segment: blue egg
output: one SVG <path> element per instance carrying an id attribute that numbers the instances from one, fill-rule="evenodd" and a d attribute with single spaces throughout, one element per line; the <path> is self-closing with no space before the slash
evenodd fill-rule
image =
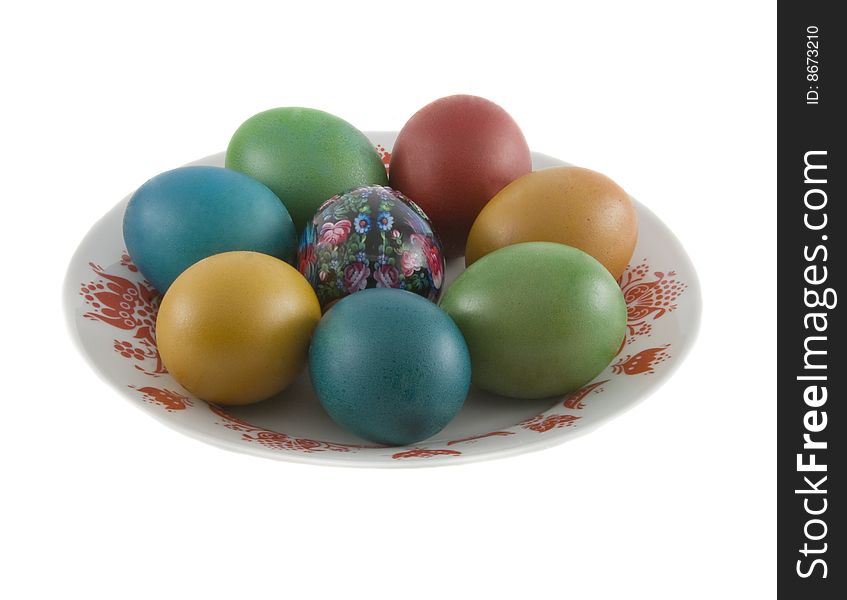
<path id="1" fill-rule="evenodd" d="M 471 371 L 469 351 L 460 331 L 448 315 L 423 297 L 407 291 L 384 288 L 370 288 L 343 298 L 333 305 L 318 324 L 312 339 L 309 355 L 311 379 L 319 399 L 326 411 L 336 422 L 365 439 L 389 445 L 408 445 L 432 436 L 444 428 L 462 407 L 470 385 Z"/>
<path id="2" fill-rule="evenodd" d="M 194 166 L 175 169 L 161 174 L 144 183 L 132 196 L 126 209 L 123 222 L 123 234 L 128 253 L 141 272 L 163 294 L 183 271 L 200 260 L 226 251 L 247 250 L 267 254 L 293 263 L 297 239 L 292 219 L 282 202 L 268 187 L 247 175 L 228 169 L 206 166 Z"/>

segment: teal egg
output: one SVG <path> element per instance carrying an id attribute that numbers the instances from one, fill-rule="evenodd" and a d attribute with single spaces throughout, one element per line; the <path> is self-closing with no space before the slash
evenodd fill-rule
<path id="1" fill-rule="evenodd" d="M 589 382 L 609 364 L 620 348 L 626 332 L 627 308 L 619 285 L 604 266 L 585 252 L 567 245 L 545 242 L 527 242 L 504 247 L 484 256 L 472 264 L 456 279 L 443 296 L 440 305 L 452 318 L 463 333 L 471 353 L 474 385 L 484 390 L 509 397 L 535 399 L 566 394 Z"/>
<path id="2" fill-rule="evenodd" d="M 470 385 L 471 369 L 469 352 L 461 333 L 449 316 L 423 297 L 406 291 L 373 287 L 340 299 L 323 317 L 313 335 L 309 353 L 311 379 L 319 400 L 327 412 L 336 422 L 365 439 L 389 445 L 408 445 L 427 438 L 442 430 L 462 407 Z"/>
<path id="3" fill-rule="evenodd" d="M 253 251 L 270 255 L 290 263 L 294 260 L 297 238 L 293 222 L 285 206 L 269 188 L 253 178 L 229 169 L 207 166 L 194 166 L 175 169 L 161 174 L 144 183 L 132 196 L 124 214 L 123 233 L 127 251 L 140 271 L 162 294 L 181 273 L 196 262 L 213 255 L 229 251 Z"/>

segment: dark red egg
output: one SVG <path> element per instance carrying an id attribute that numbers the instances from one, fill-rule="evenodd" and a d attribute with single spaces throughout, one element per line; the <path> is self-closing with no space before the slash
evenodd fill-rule
<path id="1" fill-rule="evenodd" d="M 528 145 L 519 127 L 506 111 L 496 104 L 483 98 L 469 95 L 453 95 L 434 101 L 414 114 L 399 133 L 392 152 L 389 177 L 391 187 L 400 191 L 420 206 L 429 216 L 448 257 L 463 256 L 469 231 L 476 217 L 489 200 L 510 182 L 531 171 L 531 160 Z"/>

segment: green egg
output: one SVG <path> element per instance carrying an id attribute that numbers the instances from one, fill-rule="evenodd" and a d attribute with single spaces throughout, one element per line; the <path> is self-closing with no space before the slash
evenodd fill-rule
<path id="1" fill-rule="evenodd" d="M 625 336 L 627 317 L 626 305 L 620 287 L 605 267 L 585 252 L 566 245 L 546 242 L 528 242 L 504 247 L 483 257 L 468 267 L 447 290 L 440 305 L 454 320 L 464 335 L 470 351 L 473 383 L 482 390 L 516 398 L 541 398 L 566 394 L 589 382 L 607 366 L 618 351 Z"/>
<path id="2" fill-rule="evenodd" d="M 226 167 L 246 174 L 262 182 L 280 198 L 291 215 L 299 232 L 323 203 L 335 195 L 354 187 L 368 185 L 387 185 L 387 176 L 383 162 L 373 145 L 365 135 L 347 122 L 326 112 L 308 108 L 287 107 L 273 109 L 256 114 L 241 125 L 230 140 L 226 155 Z"/>

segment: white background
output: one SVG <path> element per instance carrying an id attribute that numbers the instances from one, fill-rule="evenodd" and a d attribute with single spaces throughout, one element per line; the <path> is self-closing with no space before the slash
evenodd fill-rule
<path id="1" fill-rule="evenodd" d="M 256 3 L 238 2 L 158 3 L 31 2 L 0 9 L 2 232 L 3 385 L 1 427 L 0 596 L 7 598 L 248 598 L 256 596 L 334 598 L 769 598 L 775 594 L 775 525 L 775 7 L 765 2 L 646 2 L 512 3 L 506 8 L 457 2 Z M 224 149 L 233 130 L 252 113 L 280 105 L 305 105 L 336 113 L 364 130 L 398 129 L 421 105 L 450 93 L 474 93 L 497 101 L 517 119 L 533 149 L 607 173 L 657 213 L 681 238 L 699 271 L 704 295 L 704 323 L 695 349 L 671 381 L 637 408 L 591 434 L 550 450 L 498 461 L 447 468 L 381 471 L 325 468 L 269 461 L 205 446 L 149 419 L 101 382 L 74 351 L 62 320 L 59 291 L 67 261 L 90 225 L 134 187 L 159 172 Z"/>

